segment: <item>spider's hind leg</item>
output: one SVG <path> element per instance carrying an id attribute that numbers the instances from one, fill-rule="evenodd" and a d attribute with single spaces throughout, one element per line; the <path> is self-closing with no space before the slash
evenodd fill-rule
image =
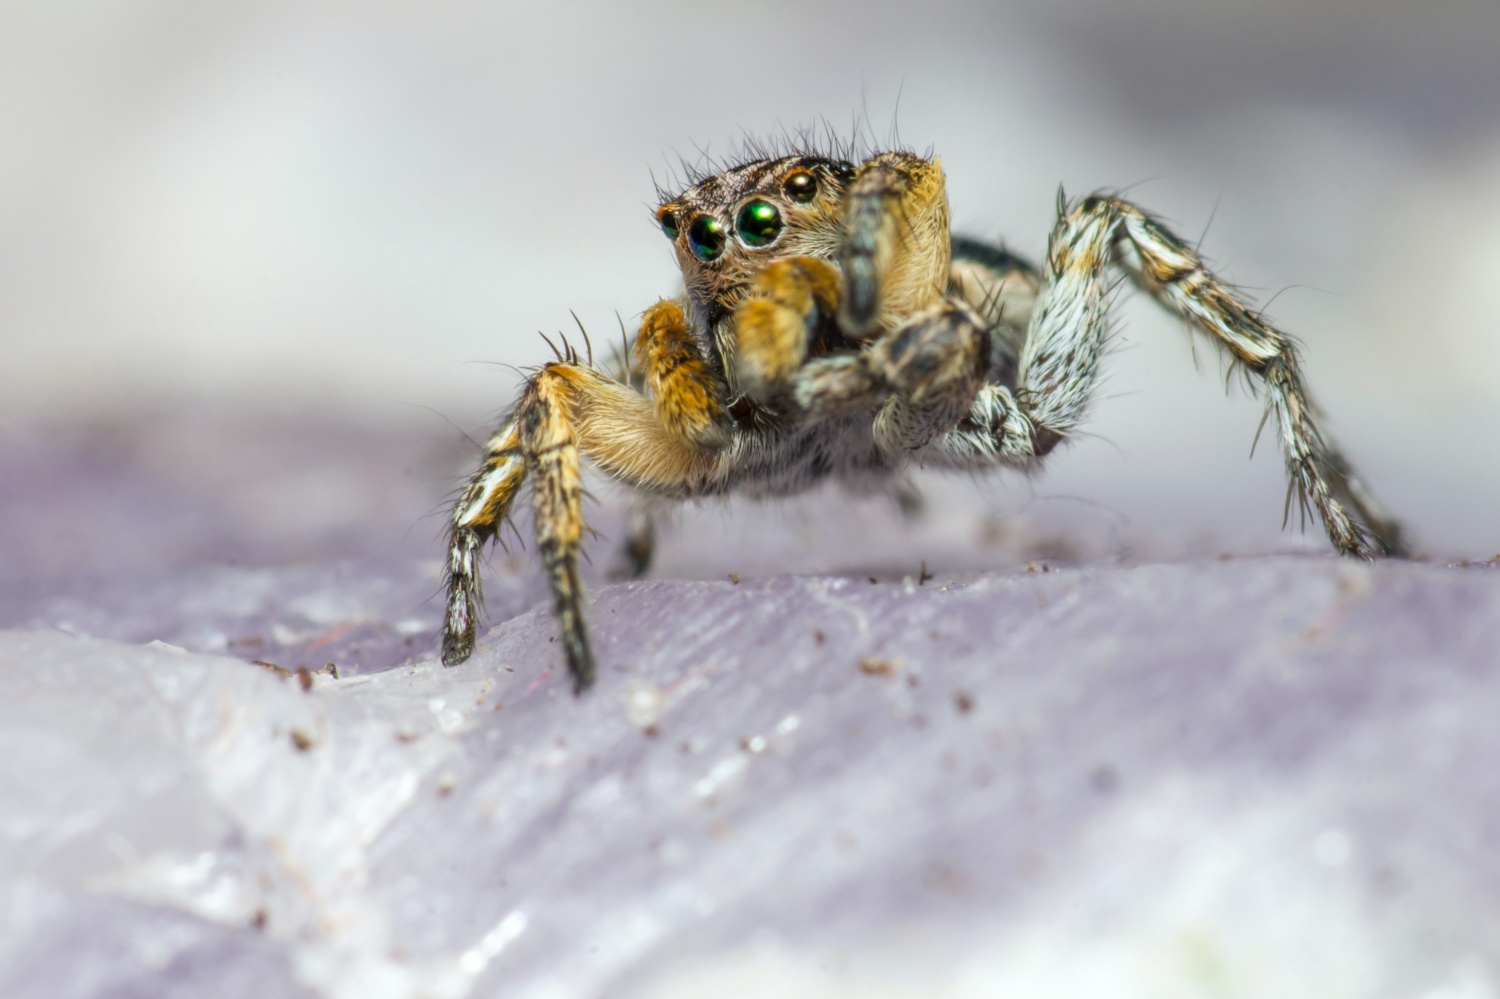
<path id="1" fill-rule="evenodd" d="M 1050 239 L 1046 268 L 1021 354 L 1016 389 L 986 384 L 963 422 L 929 449 L 924 459 L 949 467 L 974 468 L 998 462 L 1027 468 L 1077 428 L 1095 384 L 1106 332 L 1111 286 L 1104 271 L 1117 261 L 1140 287 L 1224 348 L 1265 386 L 1269 418 L 1281 443 L 1291 490 L 1317 513 L 1337 551 L 1366 558 L 1401 552 L 1400 528 L 1373 501 L 1319 423 L 1319 415 L 1302 384 L 1296 344 L 1253 311 L 1180 239 L 1139 208 L 1114 197 L 1097 195 L 1063 206 Z M 1125 243 L 1135 252 L 1136 260 L 1120 252 Z"/>
<path id="2" fill-rule="evenodd" d="M 655 519 L 650 505 L 643 501 L 632 504 L 628 511 L 624 528 L 625 538 L 609 571 L 609 577 L 614 580 L 629 580 L 641 578 L 649 571 L 654 555 L 656 539 Z"/>
<path id="3" fill-rule="evenodd" d="M 1317 511 L 1336 550 L 1361 557 L 1405 554 L 1399 524 L 1379 507 L 1320 423 L 1321 416 L 1302 382 L 1299 357 L 1292 339 L 1266 322 L 1262 315 L 1246 306 L 1228 285 L 1205 266 L 1196 252 L 1158 220 L 1132 204 L 1116 198 L 1097 196 L 1082 201 L 1079 211 L 1114 214 L 1119 220 L 1116 258 L 1134 282 L 1164 306 L 1216 340 L 1266 386 L 1267 417 L 1281 443 L 1290 483 L 1305 511 L 1309 504 Z"/>

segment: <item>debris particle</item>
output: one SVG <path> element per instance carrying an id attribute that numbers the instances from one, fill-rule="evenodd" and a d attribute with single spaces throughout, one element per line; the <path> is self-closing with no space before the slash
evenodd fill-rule
<path id="1" fill-rule="evenodd" d="M 741 577 L 739 573 L 732 572 L 727 575 L 732 584 L 737 585 L 741 582 Z"/>
<path id="2" fill-rule="evenodd" d="M 888 676 L 893 675 L 899 671 L 901 664 L 892 660 L 869 658 L 859 659 L 858 668 L 863 672 L 871 675 Z"/>
<path id="3" fill-rule="evenodd" d="M 920 564 L 918 579 L 918 585 L 926 585 L 924 584 L 935 577 L 928 569 L 924 560 Z"/>
<path id="4" fill-rule="evenodd" d="M 301 752 L 306 752 L 312 749 L 316 744 L 314 737 L 299 729 L 293 728 L 289 733 L 291 742 L 296 749 Z"/>
<path id="5" fill-rule="evenodd" d="M 824 632 L 820 630 L 814 630 L 813 634 L 814 640 L 817 644 L 821 645 L 826 642 L 826 636 Z"/>
<path id="6" fill-rule="evenodd" d="M 974 701 L 971 695 L 965 692 L 957 692 L 954 697 L 954 703 L 957 710 L 962 714 L 968 714 L 974 709 Z"/>

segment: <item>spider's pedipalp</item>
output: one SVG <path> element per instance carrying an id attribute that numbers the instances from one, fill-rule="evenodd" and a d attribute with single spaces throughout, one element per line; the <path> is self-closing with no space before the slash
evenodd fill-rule
<path id="1" fill-rule="evenodd" d="M 788 387 L 809 353 L 810 341 L 821 319 L 831 317 L 838 309 L 843 287 L 839 272 L 832 264 L 815 258 L 799 256 L 772 261 L 756 275 L 747 296 L 737 305 L 734 316 L 735 334 L 732 362 L 733 385 L 762 402 L 774 402 Z"/>
<path id="2" fill-rule="evenodd" d="M 693 329 L 680 302 L 663 299 L 644 314 L 634 348 L 646 385 L 654 400 L 657 417 L 670 431 L 703 449 L 716 450 L 726 445 L 729 433 L 718 381 L 695 341 Z"/>

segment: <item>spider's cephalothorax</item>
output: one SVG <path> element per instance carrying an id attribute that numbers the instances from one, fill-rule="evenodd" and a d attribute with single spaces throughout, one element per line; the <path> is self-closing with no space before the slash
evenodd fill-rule
<path id="1" fill-rule="evenodd" d="M 443 662 L 456 665 L 472 653 L 481 590 L 478 556 L 505 521 L 525 479 L 531 479 L 537 539 L 575 689 L 587 688 L 595 675 L 579 578 L 581 455 L 641 496 L 640 517 L 627 549 L 638 572 L 650 561 L 649 504 L 738 492 L 787 495 L 831 477 L 860 490 L 895 488 L 908 464 L 954 469 L 1029 468 L 1076 430 L 1093 387 L 1108 325 L 1112 267 L 1215 342 L 1265 386 L 1269 420 L 1284 452 L 1292 491 L 1320 517 L 1336 550 L 1364 558 L 1400 551 L 1399 527 L 1378 508 L 1329 439 L 1302 384 L 1295 345 L 1248 306 L 1160 221 L 1118 197 L 1102 194 L 1060 203 L 1044 266 L 1037 268 L 1001 248 L 951 235 L 941 162 L 896 150 L 855 163 L 809 155 L 760 159 L 708 177 L 658 206 L 655 219 L 674 246 L 686 292 L 645 311 L 628 368 L 617 377 L 569 354 L 533 372 L 452 512 Z"/>

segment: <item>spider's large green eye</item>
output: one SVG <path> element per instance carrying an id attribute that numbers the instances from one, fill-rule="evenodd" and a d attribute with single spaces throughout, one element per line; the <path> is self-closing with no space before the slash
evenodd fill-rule
<path id="1" fill-rule="evenodd" d="M 708 215 L 700 215 L 693 219 L 688 231 L 688 240 L 694 255 L 705 262 L 714 260 L 722 254 L 726 239 L 722 226 L 718 220 Z"/>
<path id="2" fill-rule="evenodd" d="M 679 233 L 677 216 L 675 212 L 664 209 L 658 213 L 657 220 L 663 231 L 667 235 L 669 239 L 675 239 Z"/>
<path id="3" fill-rule="evenodd" d="M 768 245 L 778 237 L 782 228 L 782 221 L 779 212 L 775 206 L 766 201 L 757 199 L 745 204 L 739 213 L 736 222 L 736 227 L 742 240 L 751 247 L 758 247 Z"/>

